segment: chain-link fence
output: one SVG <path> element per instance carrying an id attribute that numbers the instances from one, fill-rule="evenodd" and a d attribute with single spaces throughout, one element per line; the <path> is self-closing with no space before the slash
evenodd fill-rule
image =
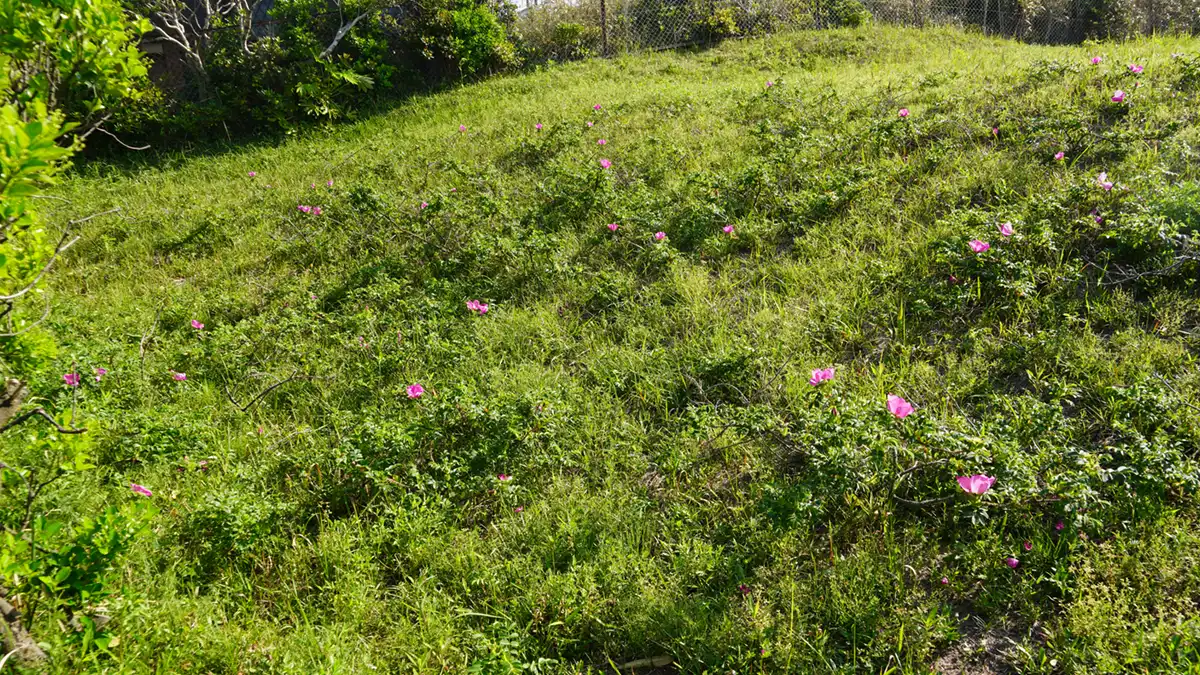
<path id="1" fill-rule="evenodd" d="M 1200 0 L 530 0 L 531 4 L 518 10 L 518 28 L 530 51 L 545 58 L 561 60 L 589 55 L 614 54 L 645 49 L 664 49 L 769 33 L 782 29 L 816 29 L 859 24 L 869 21 L 915 26 L 954 25 L 1033 42 L 1050 43 L 1073 43 L 1089 37 L 1123 37 L 1139 33 L 1200 32 Z"/>

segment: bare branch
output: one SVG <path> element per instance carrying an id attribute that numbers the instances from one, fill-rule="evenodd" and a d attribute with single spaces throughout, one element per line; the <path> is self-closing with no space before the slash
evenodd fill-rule
<path id="1" fill-rule="evenodd" d="M 0 434 L 36 416 L 40 416 L 49 422 L 58 432 L 66 434 L 78 434 L 87 432 L 87 428 L 71 428 L 61 426 L 42 406 L 34 409 L 16 417 L 0 428 Z"/>
<path id="2" fill-rule="evenodd" d="M 365 18 L 369 14 L 364 12 L 345 24 L 338 30 L 329 46 L 318 56 L 318 60 L 322 60 L 329 56 L 337 46 L 343 38 L 361 19 Z"/>
<path id="3" fill-rule="evenodd" d="M 230 402 L 242 412 L 246 412 L 274 390 L 293 381 L 314 379 L 311 376 L 301 375 L 294 373 L 285 379 L 270 386 L 263 390 L 246 404 L 243 405 L 237 401 L 229 390 L 226 384 L 222 385 L 226 395 Z"/>
<path id="4" fill-rule="evenodd" d="M 100 126 L 96 126 L 92 131 L 99 131 L 108 136 L 124 148 L 135 151 L 142 151 L 150 149 L 151 145 L 137 146 L 131 146 L 125 143 L 118 137 L 114 134 Z"/>

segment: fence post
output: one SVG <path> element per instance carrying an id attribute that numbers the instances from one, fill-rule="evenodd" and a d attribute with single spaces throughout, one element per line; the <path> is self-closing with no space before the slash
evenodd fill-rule
<path id="1" fill-rule="evenodd" d="M 606 0 L 600 0 L 600 19 L 602 34 L 602 46 L 603 54 L 605 57 L 609 56 L 609 46 L 607 21 Z"/>

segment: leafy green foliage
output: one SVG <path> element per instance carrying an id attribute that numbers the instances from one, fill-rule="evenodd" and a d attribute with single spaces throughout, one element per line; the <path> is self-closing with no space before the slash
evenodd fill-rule
<path id="1" fill-rule="evenodd" d="M 127 222 L 100 224 L 56 283 L 75 292 L 54 315 L 65 344 L 47 381 L 74 362 L 112 372 L 69 393 L 103 421 L 96 483 L 56 497 L 69 514 L 131 480 L 170 500 L 147 543 L 118 561 L 130 584 L 110 600 L 120 642 L 108 667 L 224 672 L 600 672 L 608 663 L 694 672 L 957 672 L 964 665 L 999 672 L 1185 671 L 1196 662 L 1194 607 L 1200 436 L 1196 281 L 1196 91 L 1185 86 L 1195 39 L 1037 49 L 950 30 L 910 31 L 881 27 L 772 36 L 709 49 L 567 65 L 428 97 L 333 133 L 185 160 L 168 154 L 135 169 L 90 168 L 59 190 L 133 213 Z M 997 479 L 984 495 L 967 494 L 955 479 L 980 473 Z M 900 420 L 884 407 L 887 393 L 905 396 L 916 412 Z M 808 384 L 814 368 L 834 368 L 833 380 Z M 1124 108 L 1109 100 L 1116 88 L 1131 92 Z"/>

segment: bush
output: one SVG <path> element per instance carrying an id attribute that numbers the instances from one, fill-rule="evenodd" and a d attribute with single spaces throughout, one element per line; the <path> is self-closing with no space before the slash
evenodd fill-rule
<path id="1" fill-rule="evenodd" d="M 250 10 L 243 7 L 209 19 L 206 41 L 195 40 L 187 86 L 166 93 L 167 114 L 133 108 L 120 119 L 123 131 L 166 141 L 178 136 L 201 135 L 214 127 L 239 131 L 270 129 L 293 131 L 305 120 L 331 121 L 353 116 L 357 110 L 377 100 L 410 92 L 444 81 L 503 70 L 519 63 L 499 6 L 476 0 L 442 0 L 432 3 L 383 4 L 380 0 L 351 0 L 332 12 L 325 0 L 278 0 L 270 11 L 273 22 L 264 28 L 246 20 Z M 132 9 L 153 16 L 174 0 L 126 0 Z M 156 17 L 156 36 L 171 36 L 170 28 Z"/>

